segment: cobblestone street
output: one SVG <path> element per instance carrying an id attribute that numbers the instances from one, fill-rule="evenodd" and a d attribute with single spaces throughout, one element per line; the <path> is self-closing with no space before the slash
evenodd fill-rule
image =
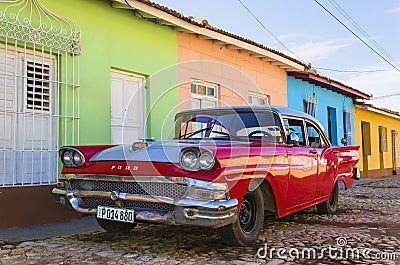
<path id="1" fill-rule="evenodd" d="M 340 190 L 340 212 L 334 216 L 320 216 L 312 209 L 291 215 L 282 219 L 266 219 L 263 233 L 258 242 L 251 247 L 228 247 L 220 243 L 216 231 L 191 227 L 171 227 L 159 225 L 140 225 L 128 234 L 110 234 L 103 232 L 96 232 L 64 237 L 55 237 L 43 240 L 22 242 L 15 244 L 3 244 L 0 248 L 0 264 L 321 264 L 400 264 L 400 177 L 389 180 L 379 180 L 356 185 L 347 191 Z M 312 253 L 316 254 L 319 260 L 312 258 Z M 281 247 L 281 252 L 276 251 Z"/>

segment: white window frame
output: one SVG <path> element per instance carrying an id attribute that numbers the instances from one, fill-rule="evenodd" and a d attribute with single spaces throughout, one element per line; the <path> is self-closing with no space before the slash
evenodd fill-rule
<path id="1" fill-rule="evenodd" d="M 200 100 L 201 104 L 200 103 L 200 108 L 204 108 L 201 106 L 203 106 L 202 101 L 206 101 L 204 100 L 215 102 L 215 107 L 218 107 L 219 86 L 216 84 L 199 80 L 195 80 L 191 82 L 191 98 L 194 99 Z M 198 93 L 198 86 L 205 86 L 206 88 L 206 95 Z M 208 91 L 208 88 L 213 88 L 214 90 L 214 94 L 213 96 L 207 95 Z M 196 92 L 192 92 L 193 86 L 197 87 L 196 88 Z"/>
<path id="2" fill-rule="evenodd" d="M 248 104 L 251 106 L 269 106 L 269 96 L 264 94 L 259 93 L 251 91 L 249 91 L 248 100 Z M 265 104 L 263 105 L 257 104 L 253 104 L 253 99 L 261 99 L 265 101 Z"/>

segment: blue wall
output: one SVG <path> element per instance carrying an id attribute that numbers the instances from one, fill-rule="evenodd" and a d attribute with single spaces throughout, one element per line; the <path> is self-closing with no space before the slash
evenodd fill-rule
<path id="1" fill-rule="evenodd" d="M 324 88 L 309 83 L 291 76 L 287 76 L 288 107 L 298 110 L 303 111 L 303 100 L 307 100 L 307 94 L 311 96 L 315 92 L 318 104 L 317 118 L 324 127 L 326 133 L 328 136 L 328 113 L 327 108 L 331 107 L 336 109 L 336 119 L 337 123 L 336 127 L 337 131 L 336 132 L 338 144 L 341 145 L 340 140 L 344 137 L 343 110 L 351 111 L 351 131 L 352 133 L 349 145 L 354 144 L 354 111 L 352 98 L 345 96 Z"/>

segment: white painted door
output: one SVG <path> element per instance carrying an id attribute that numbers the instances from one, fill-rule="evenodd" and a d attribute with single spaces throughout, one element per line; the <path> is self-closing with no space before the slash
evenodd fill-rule
<path id="1" fill-rule="evenodd" d="M 111 144 L 130 144 L 141 137 L 145 137 L 144 121 L 145 119 L 146 108 L 145 99 L 145 78 L 141 76 L 131 74 L 118 71 L 112 71 L 111 74 Z"/>
<path id="2" fill-rule="evenodd" d="M 55 87 L 51 81 L 54 74 L 55 60 L 49 58 L 46 54 L 32 55 L 29 50 L 22 51 L 0 49 L 0 176 L 0 185 L 33 185 L 47 183 L 54 183 L 57 177 L 57 119 L 54 115 L 56 93 Z"/>
<path id="3" fill-rule="evenodd" d="M 0 154 L 0 179 L 2 179 L 0 185 L 13 184 L 13 179 L 15 176 L 15 128 L 17 101 L 16 99 L 17 95 L 15 91 L 14 78 L 16 67 L 16 58 L 10 52 L 6 52 L 5 49 L 0 49 L 0 69 L 1 73 L 0 84 Z"/>

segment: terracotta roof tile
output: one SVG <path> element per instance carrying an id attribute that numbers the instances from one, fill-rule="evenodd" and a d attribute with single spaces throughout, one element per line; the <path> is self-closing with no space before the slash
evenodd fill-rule
<path id="1" fill-rule="evenodd" d="M 382 107 L 377 107 L 372 104 L 363 102 L 356 102 L 356 105 L 368 107 L 376 109 L 387 113 L 390 114 L 398 116 L 399 120 L 400 118 L 400 112 L 392 110 Z"/>
<path id="2" fill-rule="evenodd" d="M 301 79 L 308 82 L 330 90 L 338 93 L 344 95 L 348 96 L 352 98 L 367 99 L 371 99 L 372 95 L 366 93 L 345 84 L 341 82 L 325 76 L 318 73 L 317 71 L 313 70 L 314 71 L 300 72 L 288 72 L 288 75 L 297 78 Z"/>
<path id="3" fill-rule="evenodd" d="M 262 44 L 258 43 L 254 41 L 226 31 L 215 27 L 210 25 L 207 20 L 202 20 L 200 21 L 190 16 L 186 16 L 174 10 L 156 3 L 146 0 L 135 0 L 144 4 L 165 12 L 175 17 L 183 20 L 199 27 L 205 28 L 218 33 L 228 36 L 247 43 L 257 47 L 276 54 L 280 56 L 296 63 L 302 65 L 307 68 L 310 68 L 311 64 L 303 62 L 285 54 L 281 52 L 270 48 Z"/>

